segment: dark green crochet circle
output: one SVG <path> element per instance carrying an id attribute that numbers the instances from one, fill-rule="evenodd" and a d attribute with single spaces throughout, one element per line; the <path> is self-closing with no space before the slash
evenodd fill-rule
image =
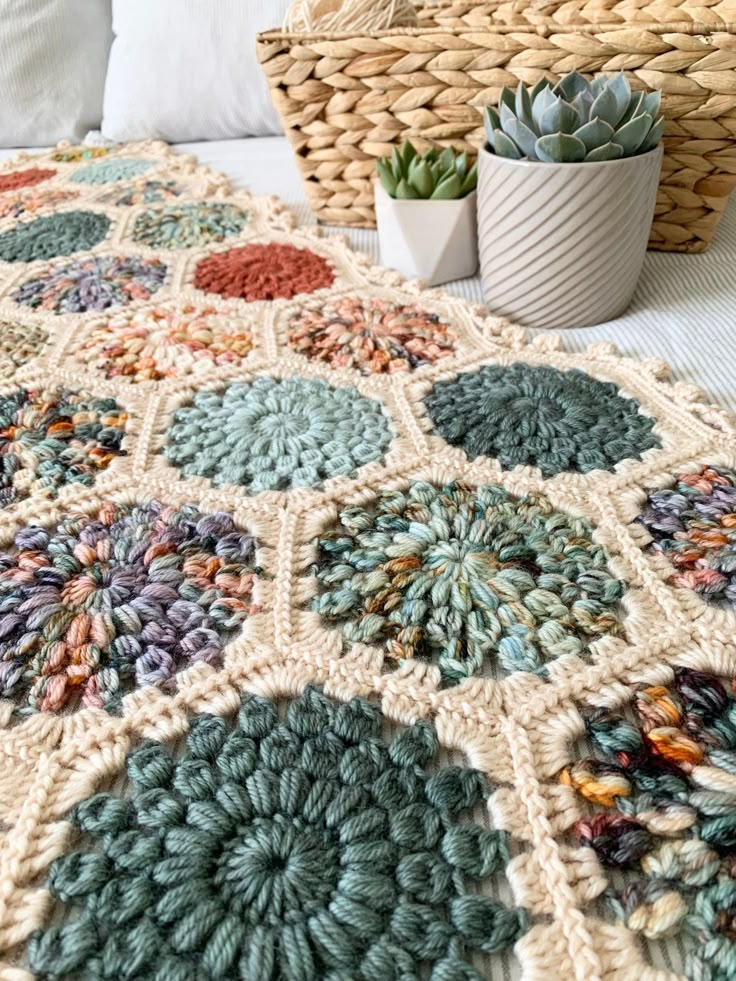
<path id="1" fill-rule="evenodd" d="M 16 227 L 0 235 L 0 259 L 9 262 L 27 262 L 48 259 L 90 249 L 105 239 L 110 227 L 110 220 L 106 215 L 93 212 L 76 210 L 44 216 Z"/>
<path id="2" fill-rule="evenodd" d="M 36 932 L 29 943 L 30 969 L 42 979 L 108 979 L 118 981 L 420 981 L 483 981 L 470 962 L 474 954 L 509 950 L 526 928 L 526 913 L 477 892 L 473 885 L 502 871 L 509 858 L 505 834 L 476 825 L 470 814 L 489 795 L 484 775 L 473 769 L 438 764 L 438 738 L 432 725 L 421 721 L 385 739 L 380 708 L 360 698 L 343 704 L 310 687 L 281 714 L 272 700 L 247 695 L 234 722 L 206 714 L 193 720 L 183 756 L 153 741 L 133 750 L 127 761 L 130 795 L 97 794 L 80 803 L 71 817 L 84 835 L 81 848 L 54 861 L 46 886 L 67 914 L 62 923 Z"/>
<path id="3" fill-rule="evenodd" d="M 539 467 L 545 477 L 564 472 L 587 472 L 598 469 L 611 470 L 622 460 L 641 457 L 643 451 L 661 445 L 652 431 L 656 421 L 640 413 L 636 400 L 621 396 L 615 384 L 598 380 L 576 369 L 563 372 L 551 367 L 516 363 L 509 366 L 487 365 L 472 373 L 464 373 L 449 381 L 438 382 L 424 401 L 435 429 L 448 443 L 462 448 L 470 458 L 485 456 L 498 460 L 504 470 L 523 465 Z"/>

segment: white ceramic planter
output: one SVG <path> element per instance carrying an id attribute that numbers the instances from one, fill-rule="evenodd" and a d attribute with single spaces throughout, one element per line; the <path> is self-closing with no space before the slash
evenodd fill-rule
<path id="1" fill-rule="evenodd" d="M 422 278 L 430 286 L 473 275 L 478 266 L 476 211 L 476 192 L 458 200 L 396 200 L 391 198 L 380 184 L 375 184 L 375 202 L 381 259 L 381 263 L 397 270 L 409 278 Z"/>
<path id="2" fill-rule="evenodd" d="M 651 228 L 663 152 L 661 145 L 647 154 L 598 163 L 557 164 L 501 158 L 482 148 L 479 157 L 478 211 L 480 265 L 485 297 L 492 312 L 524 325 L 545 328 L 584 327 L 614 319 L 626 309 L 632 297 L 640 273 Z"/>

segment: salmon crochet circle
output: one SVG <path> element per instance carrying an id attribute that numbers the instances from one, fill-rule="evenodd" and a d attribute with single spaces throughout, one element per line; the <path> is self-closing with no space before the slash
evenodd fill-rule
<path id="1" fill-rule="evenodd" d="M 288 244 L 268 243 L 264 244 L 251 244 L 212 255 L 198 263 L 194 277 L 194 286 L 198 289 L 231 298 L 238 298 L 250 301 L 281 299 L 289 299 L 298 294 L 309 293 L 332 285 L 335 278 L 334 270 L 327 260 L 308 249 L 300 249 Z"/>
<path id="2" fill-rule="evenodd" d="M 29 187 L 40 183 L 49 179 L 55 175 L 56 171 L 52 169 L 31 168 L 23 171 L 14 171 L 7 174 L 0 175 L 0 192 L 3 192 L 23 187 Z"/>

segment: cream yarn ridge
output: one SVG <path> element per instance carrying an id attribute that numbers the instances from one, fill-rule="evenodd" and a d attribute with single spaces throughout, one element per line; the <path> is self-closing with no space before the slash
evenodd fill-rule
<path id="1" fill-rule="evenodd" d="M 295 0 L 287 11 L 283 24 L 284 31 L 294 33 L 357 31 L 371 32 L 400 27 L 414 27 L 418 25 L 416 10 L 410 0 Z"/>

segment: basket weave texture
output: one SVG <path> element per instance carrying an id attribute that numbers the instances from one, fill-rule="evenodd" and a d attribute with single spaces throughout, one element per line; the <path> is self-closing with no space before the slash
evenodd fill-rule
<path id="1" fill-rule="evenodd" d="M 565 3 L 518 0 L 496 3 L 461 2 L 420 6 L 420 28 L 379 32 L 369 37 L 350 34 L 289 34 L 274 30 L 258 36 L 258 54 L 286 133 L 294 149 L 310 205 L 321 223 L 374 227 L 373 186 L 376 159 L 408 137 L 424 150 L 433 143 L 474 150 L 483 142 L 482 107 L 497 100 L 504 85 L 532 84 L 543 76 L 553 80 L 575 69 L 587 75 L 624 71 L 634 89 L 661 88 L 666 119 L 664 162 L 649 248 L 671 251 L 700 252 L 707 248 L 736 181 L 736 0 L 707 4 L 621 0 L 569 0 Z"/>

